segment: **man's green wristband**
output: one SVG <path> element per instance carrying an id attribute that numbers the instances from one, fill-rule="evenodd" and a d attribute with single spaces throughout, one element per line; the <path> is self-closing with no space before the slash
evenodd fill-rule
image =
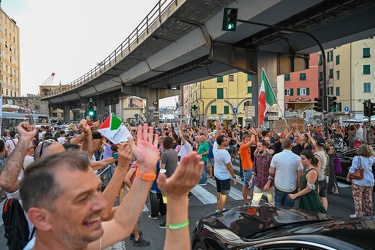
<path id="1" fill-rule="evenodd" d="M 181 229 L 188 226 L 189 224 L 189 220 L 186 221 L 178 224 L 168 224 L 167 222 L 166 227 L 167 229 L 176 230 Z"/>

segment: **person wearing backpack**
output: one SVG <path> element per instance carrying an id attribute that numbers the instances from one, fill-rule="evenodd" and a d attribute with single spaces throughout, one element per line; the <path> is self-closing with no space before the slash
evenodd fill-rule
<path id="1" fill-rule="evenodd" d="M 16 133 L 13 129 L 11 132 L 10 130 L 10 139 L 6 141 L 5 146 L 6 144 L 7 153 L 7 157 L 9 157 L 15 148 L 18 142 L 18 140 L 19 139 L 15 138 Z"/>

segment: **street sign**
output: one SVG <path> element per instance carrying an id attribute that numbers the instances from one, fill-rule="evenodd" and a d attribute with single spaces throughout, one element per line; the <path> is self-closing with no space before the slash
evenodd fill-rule
<path id="1" fill-rule="evenodd" d="M 350 109 L 348 108 L 350 107 L 346 106 L 344 108 L 345 114 L 348 114 Z"/>
<path id="2" fill-rule="evenodd" d="M 238 113 L 238 109 L 237 108 L 233 108 L 233 114 L 237 114 Z"/>
<path id="3" fill-rule="evenodd" d="M 245 109 L 245 113 L 246 117 L 254 117 L 255 115 L 255 107 L 253 106 L 246 106 Z"/>

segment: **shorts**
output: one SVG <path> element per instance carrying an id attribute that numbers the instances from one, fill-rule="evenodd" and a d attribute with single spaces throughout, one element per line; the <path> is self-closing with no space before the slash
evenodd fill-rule
<path id="1" fill-rule="evenodd" d="M 222 194 L 225 195 L 229 195 L 230 191 L 230 179 L 220 180 L 219 179 L 215 177 L 217 192 Z"/>
<path id="2" fill-rule="evenodd" d="M 319 196 L 322 197 L 327 197 L 327 184 L 325 179 L 321 181 L 318 181 L 319 185 Z"/>
<path id="3" fill-rule="evenodd" d="M 214 166 L 214 158 L 207 158 L 207 166 Z"/>
<path id="4" fill-rule="evenodd" d="M 252 170 L 244 170 L 243 173 L 244 178 L 243 185 L 243 186 L 247 186 L 251 189 L 255 188 L 254 187 L 254 183 L 255 181 L 253 181 L 252 186 L 249 186 L 248 184 L 252 176 Z M 253 179 L 255 180 L 255 178 Z"/>

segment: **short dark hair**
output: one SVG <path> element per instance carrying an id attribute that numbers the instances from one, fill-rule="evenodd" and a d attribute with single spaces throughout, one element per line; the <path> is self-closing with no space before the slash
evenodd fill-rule
<path id="1" fill-rule="evenodd" d="M 293 143 L 292 142 L 289 138 L 287 138 L 282 141 L 282 146 L 284 149 L 288 149 L 292 148 Z"/>
<path id="2" fill-rule="evenodd" d="M 220 145 L 225 141 L 224 138 L 224 136 L 223 135 L 219 135 L 216 139 L 217 144 Z"/>
<path id="3" fill-rule="evenodd" d="M 41 158 L 32 163 L 24 172 L 24 176 L 20 183 L 20 193 L 24 210 L 27 211 L 32 207 L 41 207 L 53 212 L 54 208 L 52 202 L 60 196 L 64 191 L 56 180 L 56 171 L 60 169 L 66 169 L 85 172 L 87 171 L 91 171 L 90 167 L 90 161 L 88 155 L 82 151 L 75 150 L 77 151 L 66 151 Z"/>
<path id="4" fill-rule="evenodd" d="M 164 149 L 169 149 L 173 148 L 173 143 L 174 145 L 173 140 L 173 138 L 168 136 L 164 138 L 163 145 Z"/>
<path id="5" fill-rule="evenodd" d="M 11 138 L 14 138 L 16 134 L 17 133 L 13 130 L 11 130 L 10 133 L 9 133 Z"/>

